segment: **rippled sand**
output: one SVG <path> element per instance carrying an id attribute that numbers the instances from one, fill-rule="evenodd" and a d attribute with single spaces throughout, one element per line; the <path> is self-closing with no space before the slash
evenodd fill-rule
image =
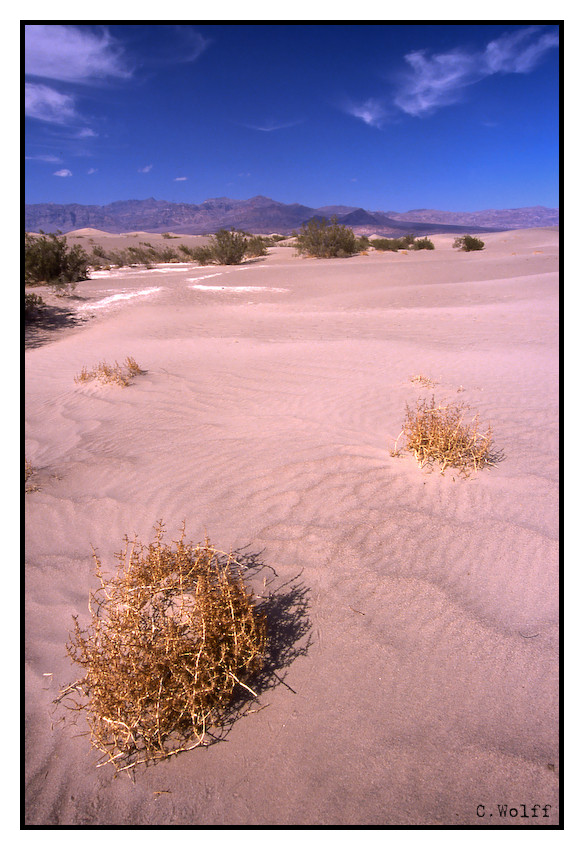
<path id="1" fill-rule="evenodd" d="M 275 248 L 267 258 L 239 267 L 172 266 L 99 275 L 79 286 L 67 305 L 86 321 L 43 336 L 26 353 L 25 448 L 37 489 L 26 494 L 26 822 L 30 824 L 357 825 L 548 825 L 558 822 L 558 232 L 542 229 L 485 235 L 486 251 L 468 255 L 452 250 L 452 237 L 432 237 L 437 250 L 320 261 L 297 258 L 291 248 Z M 139 772 L 134 783 L 93 766 L 97 757 L 78 728 L 58 723 L 51 704 L 61 687 L 81 675 L 64 656 L 72 613 L 87 623 L 93 544 L 110 567 L 126 533 L 149 541 L 155 521 L 163 518 L 172 539 L 185 519 L 188 538 L 255 554 L 297 592 L 287 612 L 297 611 L 296 628 L 280 629 L 280 683 L 260 695 L 262 710 L 239 718 L 224 741 Z M 412 457 L 390 457 L 407 405 L 433 393 L 440 400 L 464 402 L 492 427 L 504 461 L 468 479 L 420 471 Z M 82 367 L 129 356 L 147 371 L 126 388 L 74 382 Z M 549 805 L 548 817 L 520 817 L 535 805 Z M 419 374 L 431 379 L 431 389 L 411 380 Z"/>

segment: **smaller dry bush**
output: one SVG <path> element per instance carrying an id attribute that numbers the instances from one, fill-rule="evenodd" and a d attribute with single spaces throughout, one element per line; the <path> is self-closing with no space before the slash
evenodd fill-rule
<path id="1" fill-rule="evenodd" d="M 418 383 L 422 384 L 425 388 L 430 388 L 435 386 L 435 382 L 431 379 L 421 374 L 419 374 L 410 378 L 412 383 Z"/>
<path id="2" fill-rule="evenodd" d="M 85 383 L 96 379 L 103 383 L 113 383 L 123 386 L 128 386 L 131 378 L 139 374 L 143 374 L 143 371 L 133 357 L 127 356 L 123 366 L 121 366 L 116 360 L 113 366 L 103 361 L 91 370 L 89 370 L 84 366 L 79 374 L 74 379 L 76 383 Z"/>
<path id="3" fill-rule="evenodd" d="M 393 454 L 398 456 L 397 444 L 402 434 L 405 439 L 405 450 L 412 452 L 421 467 L 437 464 L 442 474 L 447 467 L 455 467 L 465 476 L 488 465 L 493 465 L 498 458 L 493 451 L 492 429 L 490 424 L 483 433 L 476 414 L 469 422 L 465 422 L 465 415 L 468 409 L 466 405 L 451 403 L 439 406 L 432 395 L 431 400 L 419 399 L 415 408 L 406 405 L 406 417 Z"/>
<path id="4" fill-rule="evenodd" d="M 125 547 L 118 555 L 118 572 L 111 578 L 104 578 L 101 562 L 94 551 L 95 570 L 101 587 L 90 595 L 91 625 L 83 630 L 76 616 L 66 649 L 71 659 L 85 669 L 85 676 L 63 690 L 57 700 L 73 710 L 86 712 L 92 746 L 104 754 L 99 766 L 112 762 L 117 772 L 205 744 L 212 725 L 220 722 L 237 685 L 256 695 L 241 679 L 261 668 L 266 639 L 265 623 L 244 583 L 239 566 L 232 557 L 215 549 L 207 539 L 204 544 L 185 543 L 184 525 L 179 539 L 169 546 L 163 542 L 164 526 L 158 523 L 154 541 L 146 545 L 125 538 Z"/>

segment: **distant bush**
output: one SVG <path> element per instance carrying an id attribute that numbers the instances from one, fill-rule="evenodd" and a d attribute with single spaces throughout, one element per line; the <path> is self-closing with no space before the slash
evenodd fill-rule
<path id="1" fill-rule="evenodd" d="M 350 228 L 338 224 L 335 216 L 328 225 L 325 218 L 320 220 L 312 219 L 303 226 L 301 232 L 292 234 L 297 238 L 297 253 L 314 257 L 325 258 L 348 257 L 358 253 L 359 249 L 356 236 Z"/>
<path id="2" fill-rule="evenodd" d="M 453 243 L 453 248 L 469 252 L 470 251 L 478 251 L 484 248 L 485 243 L 481 240 L 468 234 L 456 238 Z"/>
<path id="3" fill-rule="evenodd" d="M 41 236 L 25 233 L 25 284 L 32 285 L 43 283 L 60 287 L 67 286 L 88 278 L 89 257 L 82 247 L 74 244 L 72 248 L 67 247 L 66 237 L 58 233 L 44 234 L 41 230 Z"/>
<path id="4" fill-rule="evenodd" d="M 411 246 L 415 250 L 434 250 L 435 247 L 432 241 L 428 237 L 424 237 L 415 240 Z"/>
<path id="5" fill-rule="evenodd" d="M 247 246 L 245 252 L 245 256 L 250 257 L 257 257 L 266 256 L 268 253 L 268 245 L 273 244 L 271 239 L 260 236 L 251 236 L 247 241 Z"/>
<path id="6" fill-rule="evenodd" d="M 435 246 L 428 237 L 416 239 L 412 234 L 407 234 L 400 238 L 378 238 L 370 240 L 371 246 L 380 251 L 394 251 L 411 249 L 416 250 L 433 250 Z"/>
<path id="7" fill-rule="evenodd" d="M 239 264 L 243 259 L 246 253 L 248 242 L 245 236 L 241 231 L 220 229 L 213 237 L 210 247 L 212 251 L 213 257 L 220 265 L 232 265 Z"/>
<path id="8" fill-rule="evenodd" d="M 201 265 L 207 265 L 214 262 L 214 253 L 210 245 L 203 246 L 200 246 L 190 249 L 189 254 L 193 260 Z"/>
<path id="9" fill-rule="evenodd" d="M 369 240 L 371 245 L 375 250 L 382 251 L 397 251 L 399 246 L 398 245 L 399 240 L 395 239 L 383 238 L 375 238 Z"/>

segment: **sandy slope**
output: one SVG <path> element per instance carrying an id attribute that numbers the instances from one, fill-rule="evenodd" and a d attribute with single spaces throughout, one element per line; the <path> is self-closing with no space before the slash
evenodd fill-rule
<path id="1" fill-rule="evenodd" d="M 432 237 L 436 251 L 321 261 L 297 258 L 292 248 L 274 248 L 268 258 L 240 267 L 169 267 L 103 275 L 79 286 L 70 304 L 87 322 L 37 338 L 26 354 L 26 451 L 38 490 L 26 494 L 26 823 L 41 824 L 549 825 L 558 822 L 558 232 L 542 229 L 486 235 L 482 254 L 455 253 L 450 236 Z M 75 727 L 58 723 L 51 704 L 61 687 L 81 674 L 64 656 L 72 613 L 88 622 L 87 593 L 93 584 L 91 545 L 111 567 L 126 532 L 147 540 L 161 517 L 172 539 L 185 519 L 189 540 L 208 536 L 221 549 L 245 547 L 278 573 L 280 584 L 302 575 L 281 591 L 272 628 L 280 627 L 278 684 L 260 695 L 263 710 L 239 718 L 224 742 L 138 772 L 135 783 L 93 766 L 97 755 Z M 432 392 L 441 399 L 465 402 L 491 424 L 505 460 L 469 480 L 420 471 L 412 457 L 390 458 L 389 448 L 400 431 L 406 404 Z M 80 368 L 131 354 L 146 371 L 127 388 L 75 384 Z M 550 805 L 549 818 L 520 817 L 535 805 Z M 411 381 L 420 373 L 436 382 L 432 391 Z"/>

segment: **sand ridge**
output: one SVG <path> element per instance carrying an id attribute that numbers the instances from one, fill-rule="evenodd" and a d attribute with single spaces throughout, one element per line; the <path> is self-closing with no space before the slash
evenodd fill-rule
<path id="1" fill-rule="evenodd" d="M 452 236 L 432 237 L 437 250 L 326 260 L 301 259 L 288 247 L 272 248 L 268 257 L 241 267 L 199 267 L 132 269 L 82 282 L 66 305 L 86 320 L 50 334 L 26 352 L 25 451 L 37 489 L 26 494 L 25 816 L 27 824 L 94 825 L 548 825 L 559 822 L 558 750 L 559 236 L 555 229 L 484 234 L 485 252 L 467 255 L 452 250 Z M 63 652 L 73 613 L 88 621 L 87 599 L 93 578 L 91 545 L 111 567 L 125 533 L 151 540 L 153 525 L 162 517 L 172 538 L 186 519 L 187 538 L 254 553 L 296 588 L 307 630 L 294 632 L 290 664 L 278 672 L 286 682 L 260 695 L 262 710 L 237 719 L 225 742 L 140 771 L 134 784 L 94 768 L 95 755 L 78 729 L 56 722 L 52 702 L 61 687 L 79 676 Z M 493 427 L 496 443 L 506 455 L 500 464 L 469 479 L 420 471 L 412 457 L 390 457 L 407 405 L 432 391 L 440 399 L 463 401 Z M 73 382 L 82 367 L 132 355 L 146 371 L 125 388 Z M 550 805 L 549 818 L 519 818 L 500 812 L 522 806 Z M 411 380 L 417 374 L 432 379 L 429 391 Z"/>

